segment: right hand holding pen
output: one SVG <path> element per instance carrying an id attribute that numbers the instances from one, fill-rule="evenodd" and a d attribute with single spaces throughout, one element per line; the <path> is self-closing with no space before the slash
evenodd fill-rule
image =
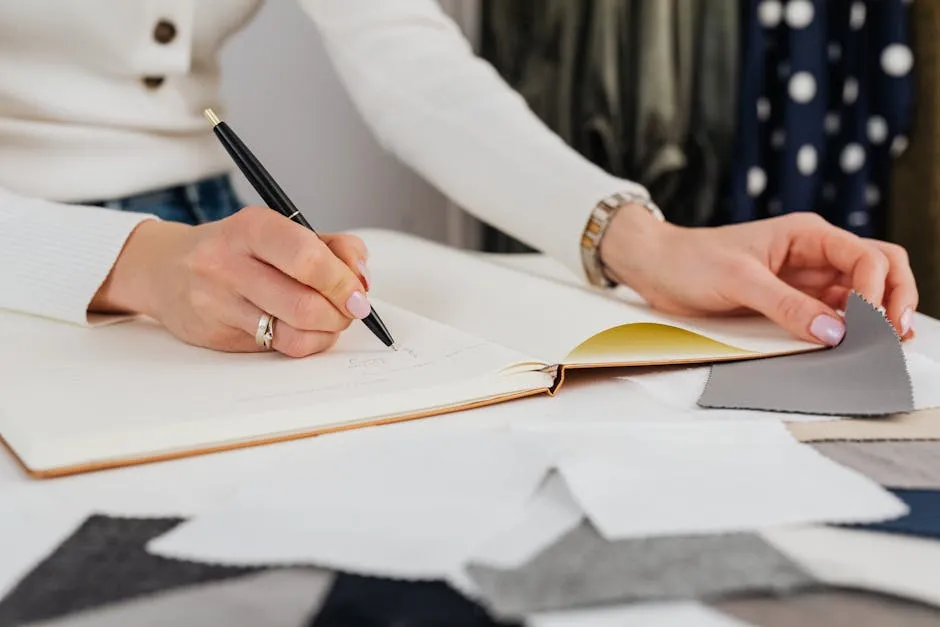
<path id="1" fill-rule="evenodd" d="M 293 358 L 306 356 L 329 349 L 353 320 L 366 317 L 371 309 L 365 293 L 368 287 L 365 244 L 356 236 L 317 234 L 264 207 L 247 207 L 226 219 L 197 226 L 155 221 L 142 222 L 129 238 L 111 273 L 88 310 L 140 313 L 154 318 L 180 339 L 191 344 L 227 352 L 251 352 L 263 350 L 253 339 L 263 312 L 276 318 L 272 348 Z"/>

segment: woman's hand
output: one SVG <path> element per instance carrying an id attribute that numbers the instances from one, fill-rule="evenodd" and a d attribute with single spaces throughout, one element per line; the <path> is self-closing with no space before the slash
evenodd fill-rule
<path id="1" fill-rule="evenodd" d="M 844 337 L 844 322 L 835 310 L 844 308 L 849 293 L 854 290 L 874 305 L 885 308 L 887 316 L 902 338 L 910 337 L 913 314 L 918 304 L 918 294 L 906 252 L 898 245 L 862 238 L 831 225 L 816 214 L 800 213 L 742 224 L 713 228 L 684 228 L 655 221 L 643 208 L 631 206 L 619 210 L 601 244 L 601 257 L 612 278 L 634 289 L 654 307 L 668 313 L 691 315 L 727 314 L 758 311 L 800 338 L 834 346 Z"/>
<path id="2" fill-rule="evenodd" d="M 368 288 L 365 244 L 353 235 L 318 235 L 264 207 L 247 207 L 232 216 L 219 221 L 193 227 L 177 223 L 150 221 L 140 224 L 128 240 L 111 273 L 91 304 L 90 310 L 140 313 L 155 318 L 177 337 L 191 344 L 229 352 L 259 351 L 254 338 L 260 316 L 265 312 L 276 318 L 272 349 L 293 357 L 302 357 L 329 349 L 353 320 L 366 317 L 371 309 L 365 294 Z"/>

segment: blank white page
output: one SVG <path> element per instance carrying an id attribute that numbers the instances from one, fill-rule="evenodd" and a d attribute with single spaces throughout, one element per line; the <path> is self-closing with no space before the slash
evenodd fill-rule
<path id="1" fill-rule="evenodd" d="M 356 230 L 369 247 L 373 294 L 399 306 L 514 349 L 547 364 L 660 363 L 664 361 L 700 361 L 707 358 L 740 356 L 751 353 L 776 354 L 805 350 L 817 347 L 796 339 L 764 317 L 713 319 L 667 316 L 652 309 L 630 291 L 605 292 L 579 286 L 572 276 L 549 261 L 541 262 L 529 256 L 518 265 L 526 270 L 518 270 L 498 264 L 506 256 L 497 256 L 492 262 L 484 255 L 463 251 L 407 234 L 380 230 Z M 640 323 L 639 325 L 604 335 L 572 354 L 584 341 L 617 326 Z"/>
<path id="2" fill-rule="evenodd" d="M 525 358 L 513 351 L 419 317 L 386 303 L 374 303 L 400 345 L 397 353 L 383 346 L 361 323 L 354 323 L 331 351 L 297 360 L 277 353 L 231 354 L 185 345 L 156 324 L 143 319 L 90 329 L 14 314 L 0 314 L 0 343 L 5 347 L 0 362 L 0 380 L 5 382 L 0 402 L 0 433 L 32 470 L 215 446 L 224 446 L 252 439 L 290 435 L 441 408 L 551 386 L 551 376 L 533 371 L 501 376 L 497 374 Z"/>

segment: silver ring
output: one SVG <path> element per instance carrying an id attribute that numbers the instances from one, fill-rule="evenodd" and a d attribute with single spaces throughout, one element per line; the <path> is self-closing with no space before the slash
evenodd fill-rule
<path id="1" fill-rule="evenodd" d="M 255 335 L 255 341 L 258 346 L 270 351 L 273 340 L 274 328 L 274 318 L 267 313 L 263 313 L 259 319 Z"/>

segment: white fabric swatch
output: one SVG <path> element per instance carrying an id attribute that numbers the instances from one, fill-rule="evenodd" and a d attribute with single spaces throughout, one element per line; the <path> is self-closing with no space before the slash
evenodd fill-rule
<path id="1" fill-rule="evenodd" d="M 294 457 L 308 457 L 326 446 L 327 439 L 315 438 L 230 451 L 223 454 L 208 455 L 46 480 L 33 479 L 14 464 L 0 456 L 0 565 L 0 598 L 7 594 L 17 582 L 51 552 L 91 514 L 101 513 L 119 516 L 152 516 L 159 517 L 190 516 L 223 502 L 242 483 L 263 469 L 272 468 Z"/>
<path id="2" fill-rule="evenodd" d="M 448 577 L 458 572 L 465 559 L 478 547 L 518 520 L 528 502 L 532 499 L 550 466 L 548 458 L 501 432 L 473 430 L 393 430 L 377 429 L 332 435 L 333 447 L 314 457 L 279 466 L 264 477 L 249 484 L 222 507 L 196 517 L 150 543 L 150 551 L 165 556 L 232 564 L 305 564 L 387 577 L 410 578 Z"/>
<path id="3" fill-rule="evenodd" d="M 601 534 L 609 540 L 657 536 L 747 531 L 784 524 L 881 521 L 904 515 L 909 510 L 901 500 L 859 473 L 840 466 L 808 446 L 795 441 L 783 424 L 767 422 L 711 422 L 691 421 L 684 424 L 557 425 L 518 428 L 519 437 L 540 443 L 553 459 L 580 506 Z"/>
<path id="4" fill-rule="evenodd" d="M 937 383 L 940 379 L 940 364 L 925 355 L 906 348 L 905 355 L 914 395 L 915 410 L 919 410 L 940 407 L 940 387 Z"/>
<path id="5" fill-rule="evenodd" d="M 537 494 L 522 511 L 520 517 L 498 535 L 490 539 L 478 550 L 473 553 L 472 559 L 475 564 L 506 570 L 518 568 L 580 524 L 584 515 L 561 476 L 553 472 Z"/>
<path id="6" fill-rule="evenodd" d="M 824 527 L 791 527 L 766 530 L 760 534 L 768 542 L 819 579 L 832 585 L 860 588 L 895 595 L 940 607 L 940 586 L 937 581 L 940 569 L 940 542 L 929 539 L 864 530 Z"/>
<path id="7" fill-rule="evenodd" d="M 533 614 L 525 619 L 525 627 L 745 627 L 749 624 L 697 602 L 653 602 Z"/>

